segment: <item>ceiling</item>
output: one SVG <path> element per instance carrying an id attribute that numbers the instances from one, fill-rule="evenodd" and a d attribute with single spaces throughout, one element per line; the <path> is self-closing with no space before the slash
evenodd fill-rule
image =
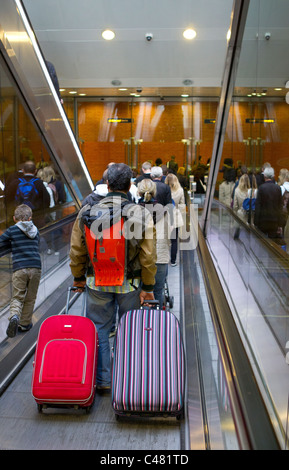
<path id="1" fill-rule="evenodd" d="M 57 71 L 60 87 L 66 89 L 61 94 L 68 96 L 71 90 L 90 96 L 129 96 L 132 92 L 144 97 L 178 97 L 184 93 L 190 96 L 219 97 L 227 49 L 227 34 L 230 27 L 233 0 L 80 0 L 22 0 L 27 12 L 45 57 L 53 63 Z M 246 95 L 249 90 L 266 88 L 272 95 L 285 96 L 284 84 L 289 78 L 288 50 L 289 36 L 289 2 L 284 0 L 251 0 L 236 83 L 238 87 L 237 94 Z M 182 33 L 188 27 L 194 28 L 198 34 L 194 40 L 184 40 Z M 107 28 L 113 29 L 116 38 L 111 41 L 105 41 L 100 34 Z M 264 38 L 268 30 L 271 35 L 269 41 Z M 145 38 L 148 33 L 153 36 L 151 42 Z M 275 92 L 274 87 L 282 87 L 282 91 Z M 124 92 L 118 88 L 128 88 Z"/>

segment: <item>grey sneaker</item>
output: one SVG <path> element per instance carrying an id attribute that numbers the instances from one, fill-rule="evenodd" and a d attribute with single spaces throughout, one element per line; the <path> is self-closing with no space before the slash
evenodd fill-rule
<path id="1" fill-rule="evenodd" d="M 16 315 L 14 315 L 10 318 L 6 333 L 9 338 L 12 338 L 16 336 L 18 327 L 19 319 L 20 318 Z"/>

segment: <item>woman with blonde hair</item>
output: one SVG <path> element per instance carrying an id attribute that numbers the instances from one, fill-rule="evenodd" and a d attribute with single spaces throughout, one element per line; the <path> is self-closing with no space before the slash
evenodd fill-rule
<path id="1" fill-rule="evenodd" d="M 286 181 L 288 182 L 288 169 L 284 168 L 280 170 L 278 178 L 278 182 L 279 186 L 283 186 Z"/>
<path id="2" fill-rule="evenodd" d="M 240 177 L 239 183 L 235 191 L 234 196 L 233 205 L 233 209 L 241 219 L 247 222 L 247 214 L 245 210 L 243 208 L 243 204 L 244 200 L 248 197 L 248 192 L 251 188 L 250 181 L 248 174 L 245 174 Z"/>
<path id="3" fill-rule="evenodd" d="M 178 178 L 173 174 L 168 174 L 164 182 L 170 186 L 172 198 L 175 205 L 174 218 L 174 228 L 171 235 L 171 266 L 176 266 L 176 260 L 178 245 L 178 229 L 184 224 L 182 219 L 182 215 L 179 209 L 179 205 L 183 205 L 184 208 L 185 202 L 184 191 L 182 187 L 179 182 Z"/>
<path id="4" fill-rule="evenodd" d="M 137 187 L 138 193 L 140 197 L 141 198 L 139 202 L 146 203 L 151 203 L 155 202 L 156 190 L 156 183 L 154 182 L 150 179 L 143 179 L 138 185 Z"/>

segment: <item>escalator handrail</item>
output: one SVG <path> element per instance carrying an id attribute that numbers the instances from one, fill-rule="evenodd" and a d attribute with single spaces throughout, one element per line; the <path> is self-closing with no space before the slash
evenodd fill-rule
<path id="1" fill-rule="evenodd" d="M 77 216 L 78 212 L 69 215 L 61 219 L 56 221 L 53 223 L 49 225 L 39 229 L 40 236 L 44 236 L 53 231 L 54 230 L 61 228 L 66 225 L 74 222 Z M 0 253 L 0 258 L 5 256 L 11 253 L 11 249 L 2 249 Z"/>
<path id="2" fill-rule="evenodd" d="M 249 233 L 251 233 L 260 240 L 260 241 L 272 255 L 277 258 L 282 267 L 288 270 L 289 266 L 289 255 L 279 246 L 272 240 L 264 235 L 255 225 L 247 223 L 240 218 L 238 216 L 233 210 L 232 208 L 216 199 L 214 199 L 214 203 L 216 203 L 228 212 L 236 221 L 240 225 Z"/>

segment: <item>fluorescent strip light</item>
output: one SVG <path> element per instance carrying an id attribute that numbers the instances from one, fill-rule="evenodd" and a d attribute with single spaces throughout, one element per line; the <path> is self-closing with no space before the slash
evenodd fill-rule
<path id="1" fill-rule="evenodd" d="M 24 32 L 18 31 L 20 32 L 14 31 L 16 32 L 13 31 L 5 33 L 5 37 L 7 38 L 9 42 L 28 42 L 29 40 L 29 38 L 26 32 Z"/>

